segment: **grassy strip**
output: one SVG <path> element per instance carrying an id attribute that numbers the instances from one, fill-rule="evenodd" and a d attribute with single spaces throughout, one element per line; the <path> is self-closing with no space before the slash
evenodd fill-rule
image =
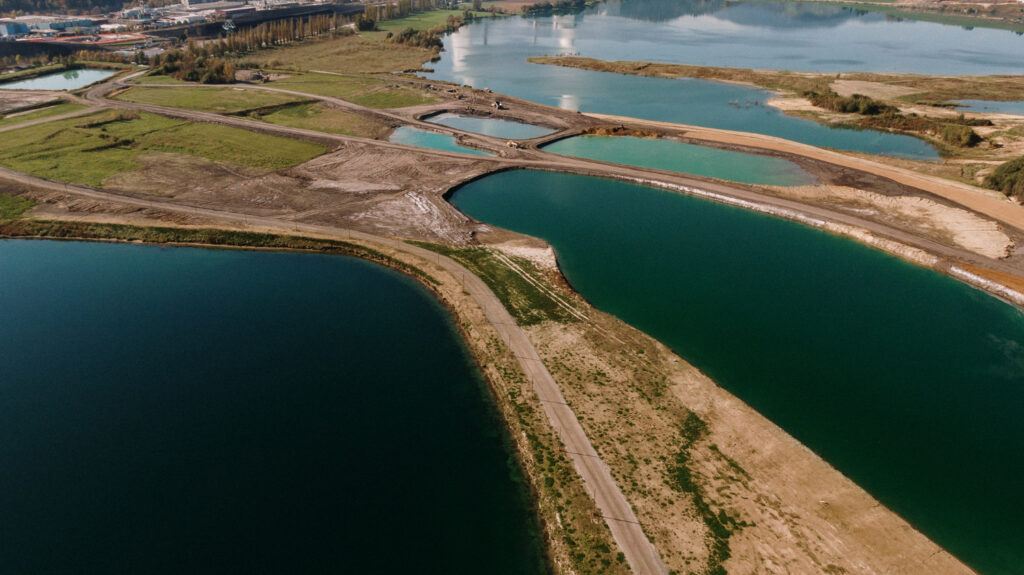
<path id="1" fill-rule="evenodd" d="M 690 468 L 691 452 L 692 447 L 707 434 L 707 427 L 705 422 L 693 412 L 689 412 L 679 428 L 683 444 L 676 456 L 675 464 L 670 469 L 671 486 L 677 491 L 689 494 L 692 498 L 697 511 L 707 529 L 709 551 L 707 573 L 711 575 L 725 575 L 726 571 L 722 565 L 731 555 L 729 544 L 729 539 L 733 532 L 746 525 L 746 522 L 739 522 L 722 508 L 716 514 L 706 499 L 702 485 L 694 478 L 694 471 Z M 728 460 L 739 472 L 746 473 L 734 462 Z"/>
<path id="2" fill-rule="evenodd" d="M 425 62 L 438 58 L 434 50 L 378 41 L 357 35 L 323 40 L 315 40 L 261 51 L 241 59 L 238 64 L 243 67 L 250 66 L 273 69 L 285 69 L 297 71 L 318 70 L 341 73 L 389 73 L 394 71 L 419 70 Z"/>
<path id="3" fill-rule="evenodd" d="M 385 80 L 373 78 L 336 76 L 329 74 L 308 73 L 289 77 L 274 81 L 275 87 L 312 94 L 337 98 L 370 108 L 396 108 L 436 102 L 438 98 L 423 90 L 404 85 L 393 84 Z"/>
<path id="4" fill-rule="evenodd" d="M 521 326 L 535 325 L 549 320 L 566 323 L 575 321 L 575 317 L 570 314 L 551 297 L 497 259 L 489 249 L 482 247 L 471 247 L 459 248 L 422 242 L 410 241 L 409 243 L 444 255 L 457 261 L 486 283 Z M 538 275 L 530 262 L 523 260 L 515 262 L 534 276 Z"/>
<path id="5" fill-rule="evenodd" d="M 82 110 L 87 107 L 84 105 L 66 102 L 63 102 L 30 111 L 32 112 L 5 116 L 0 119 L 0 127 L 10 126 L 40 119 L 57 116 Z"/>
<path id="6" fill-rule="evenodd" d="M 33 78 L 47 73 L 61 71 L 68 67 L 63 64 L 52 64 L 18 71 L 5 74 L 0 74 L 0 82 L 5 82 L 21 80 Z"/>
<path id="7" fill-rule="evenodd" d="M 303 101 L 300 97 L 272 92 L 221 87 L 199 87 L 177 88 L 151 87 L 135 87 L 115 95 L 114 99 L 123 101 L 223 114 L 236 114 L 256 109 Z"/>
<path id="8" fill-rule="evenodd" d="M 297 236 L 286 236 L 263 233 L 232 231 L 208 228 L 195 229 L 144 227 L 119 224 L 33 220 L 20 219 L 0 223 L 0 237 L 15 238 L 76 239 L 111 240 L 164 244 L 283 249 L 349 255 L 380 263 L 421 279 L 429 284 L 436 285 L 438 281 L 419 269 L 373 249 L 344 241 L 314 239 Z M 0 210 L 4 208 L 10 196 L 0 196 Z M 19 214 L 29 208 L 23 208 Z M 20 198 L 12 198 L 26 202 Z M 8 213 L 0 211 L 0 215 Z"/>
<path id="9" fill-rule="evenodd" d="M 398 32 L 407 28 L 419 31 L 428 31 L 445 28 L 449 22 L 448 17 L 462 19 L 466 12 L 462 10 L 445 10 L 440 9 L 411 14 L 405 17 L 377 22 L 377 30 L 383 32 Z M 490 17 L 490 13 L 482 12 L 472 12 L 474 18 Z"/>
<path id="10" fill-rule="evenodd" d="M 327 106 L 321 103 L 298 103 L 266 112 L 260 112 L 250 115 L 255 119 L 280 125 L 343 135 L 372 138 L 380 138 L 392 128 L 384 121 Z"/>
<path id="11" fill-rule="evenodd" d="M 37 203 L 31 200 L 21 197 L 4 194 L 0 194 L 0 222 L 7 220 L 13 220 L 21 218 L 26 212 L 34 207 Z"/>
<path id="12" fill-rule="evenodd" d="M 16 170 L 51 179 L 100 187 L 107 177 L 136 169 L 140 166 L 132 160 L 136 157 L 149 152 L 161 152 L 185 154 L 238 165 L 275 170 L 299 164 L 327 151 L 322 145 L 211 124 L 193 123 L 146 114 L 106 111 L 86 116 L 47 123 L 5 133 L 0 142 L 0 162 Z"/>

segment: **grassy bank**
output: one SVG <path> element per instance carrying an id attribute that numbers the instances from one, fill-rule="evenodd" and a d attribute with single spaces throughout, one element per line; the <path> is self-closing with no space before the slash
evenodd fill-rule
<path id="1" fill-rule="evenodd" d="M 306 73 L 285 77 L 271 83 L 274 87 L 312 94 L 337 98 L 370 108 L 397 108 L 436 102 L 438 98 L 426 90 L 377 78 L 344 76 L 330 74 Z"/>
<path id="2" fill-rule="evenodd" d="M 272 92 L 239 89 L 228 87 L 210 87 L 191 86 L 180 88 L 152 87 L 133 87 L 112 97 L 116 100 L 223 114 L 243 114 L 249 111 L 306 101 L 300 97 Z"/>
<path id="3" fill-rule="evenodd" d="M 0 127 L 15 125 L 31 121 L 48 118 L 79 111 L 85 109 L 86 105 L 64 102 L 32 110 L 31 112 L 10 114 L 5 116 L 0 117 Z"/>
<path id="4" fill-rule="evenodd" d="M 420 69 L 423 64 L 437 55 L 433 50 L 377 41 L 357 35 L 353 35 L 265 50 L 245 57 L 240 60 L 241 65 L 271 69 L 304 70 L 321 70 L 340 73 L 359 73 L 368 74 Z"/>
<path id="5" fill-rule="evenodd" d="M 139 168 L 133 158 L 149 152 L 161 152 L 192 155 L 215 161 L 271 170 L 289 167 L 308 160 L 327 151 L 323 145 L 256 133 L 219 125 L 194 123 L 152 115 L 110 111 L 103 111 L 92 115 L 46 123 L 5 133 L 0 142 L 0 163 L 13 169 L 46 178 L 100 187 L 107 177 Z"/>

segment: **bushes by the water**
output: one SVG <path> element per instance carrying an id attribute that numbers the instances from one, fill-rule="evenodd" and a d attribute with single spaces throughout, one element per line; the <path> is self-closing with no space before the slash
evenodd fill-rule
<path id="1" fill-rule="evenodd" d="M 395 43 L 425 48 L 430 48 L 439 50 L 443 47 L 443 43 L 436 33 L 429 31 L 415 30 L 411 27 L 407 27 L 398 33 L 393 35 L 389 32 L 389 40 Z"/>
<path id="2" fill-rule="evenodd" d="M 1005 163 L 996 168 L 994 172 L 985 178 L 984 185 L 989 188 L 1000 191 L 1009 196 L 1024 200 L 1024 156 Z"/>
<path id="3" fill-rule="evenodd" d="M 896 108 L 860 94 L 854 94 L 848 97 L 841 96 L 832 90 L 819 91 L 807 91 L 802 94 L 814 105 L 831 111 L 843 113 L 855 113 L 863 115 L 876 115 L 888 112 L 899 112 Z"/>

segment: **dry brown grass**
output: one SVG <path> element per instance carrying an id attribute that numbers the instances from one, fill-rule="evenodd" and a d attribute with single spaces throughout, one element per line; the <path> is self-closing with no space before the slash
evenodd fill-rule
<path id="1" fill-rule="evenodd" d="M 431 50 L 387 42 L 379 42 L 356 35 L 306 43 L 263 51 L 243 58 L 242 62 L 272 69 L 317 70 L 341 73 L 384 73 L 419 69 L 436 54 Z"/>

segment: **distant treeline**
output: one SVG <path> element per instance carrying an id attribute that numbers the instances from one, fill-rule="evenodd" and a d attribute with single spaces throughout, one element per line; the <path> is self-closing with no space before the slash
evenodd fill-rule
<path id="1" fill-rule="evenodd" d="M 587 3 L 586 0 L 557 0 L 553 2 L 545 0 L 529 5 L 522 6 L 521 10 L 524 15 L 534 15 L 570 12 L 585 8 Z"/>
<path id="2" fill-rule="evenodd" d="M 334 35 L 349 35 L 353 32 L 344 25 L 349 21 L 345 17 L 334 14 L 322 14 L 299 18 L 295 18 L 266 22 L 253 27 L 243 29 L 216 41 L 207 42 L 203 48 L 190 48 L 189 51 L 199 50 L 205 51 L 208 56 L 218 57 L 228 54 L 236 56 L 272 47 L 285 45 L 304 40 Z"/>

